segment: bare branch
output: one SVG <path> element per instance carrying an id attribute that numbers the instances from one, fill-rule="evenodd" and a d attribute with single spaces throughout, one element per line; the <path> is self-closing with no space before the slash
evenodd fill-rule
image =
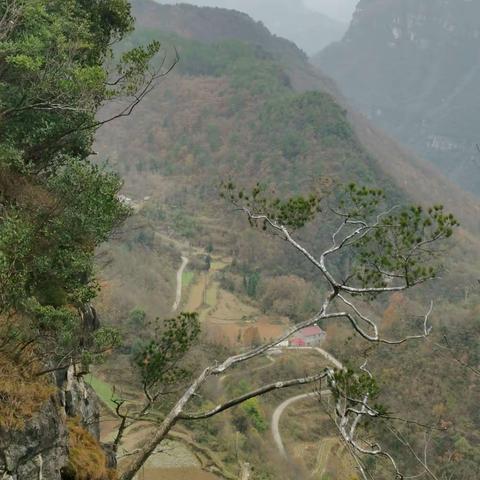
<path id="1" fill-rule="evenodd" d="M 399 345 L 412 340 L 425 339 L 431 334 L 432 327 L 428 325 L 428 321 L 433 309 L 433 301 L 432 301 L 428 310 L 424 317 L 423 330 L 423 334 L 408 336 L 398 340 L 392 340 L 384 339 L 379 336 L 378 329 L 376 323 L 361 313 L 357 307 L 351 302 L 341 295 L 336 296 L 344 303 L 351 308 L 358 317 L 372 328 L 374 332 L 373 336 L 364 331 L 360 326 L 356 319 L 350 314 L 346 312 L 337 315 L 346 317 L 350 322 L 355 330 L 365 339 L 371 342 L 375 342 L 393 345 Z"/>
<path id="2" fill-rule="evenodd" d="M 421 334 L 408 336 L 400 340 L 381 339 L 377 323 L 362 312 L 347 296 L 361 295 L 366 296 L 379 293 L 391 293 L 405 290 L 429 279 L 424 276 L 410 282 L 408 271 L 399 275 L 395 271 L 383 273 L 402 282 L 394 286 L 357 288 L 338 281 L 326 265 L 326 259 L 343 249 L 363 240 L 371 232 L 380 229 L 398 228 L 398 225 L 390 225 L 384 220 L 396 207 L 381 213 L 370 223 L 366 221 L 344 216 L 341 224 L 332 235 L 332 245 L 317 258 L 295 238 L 286 226 L 265 214 L 257 213 L 246 207 L 236 204 L 239 210 L 245 213 L 251 223 L 261 222 L 287 242 L 317 268 L 330 287 L 319 312 L 311 318 L 293 326 L 275 340 L 248 351 L 231 356 L 222 362 L 205 368 L 177 402 L 173 408 L 159 424 L 158 428 L 121 477 L 121 480 L 131 480 L 135 475 L 148 457 L 165 437 L 178 420 L 193 420 L 209 418 L 250 399 L 275 390 L 308 384 L 326 378 L 336 395 L 335 423 L 345 444 L 356 454 L 363 454 L 386 458 L 394 468 L 397 478 L 405 478 L 400 472 L 395 459 L 377 444 L 358 439 L 356 434 L 363 420 L 369 418 L 382 418 L 382 414 L 370 405 L 370 393 L 361 394 L 361 399 L 353 398 L 337 384 L 336 379 L 349 374 L 348 370 L 341 369 L 337 372 L 329 368 L 317 375 L 264 385 L 248 393 L 218 405 L 207 411 L 189 413 L 185 411 L 188 404 L 209 377 L 224 374 L 228 369 L 258 357 L 304 328 L 329 319 L 347 319 L 358 333 L 369 342 L 396 345 L 412 340 L 427 338 L 430 334 L 429 318 L 433 310 L 433 302 L 425 315 Z M 407 251 L 407 255 L 414 255 L 426 245 L 438 240 L 434 237 Z M 330 311 L 333 303 L 336 298 L 352 311 Z M 359 460 L 355 456 L 363 477 L 368 478 L 367 473 Z M 372 377 L 365 363 L 360 369 Z M 369 387 L 367 381 L 367 392 L 375 392 Z M 404 253 L 400 258 L 404 262 Z"/>
<path id="3" fill-rule="evenodd" d="M 267 385 L 261 387 L 255 390 L 219 405 L 212 409 L 206 412 L 194 413 L 186 413 L 179 415 L 178 419 L 185 420 L 192 420 L 209 418 L 217 414 L 240 404 L 250 399 L 263 395 L 272 391 L 298 386 L 314 383 L 326 378 L 328 374 L 327 372 L 323 372 L 323 373 L 316 375 L 284 381 L 280 381 Z"/>

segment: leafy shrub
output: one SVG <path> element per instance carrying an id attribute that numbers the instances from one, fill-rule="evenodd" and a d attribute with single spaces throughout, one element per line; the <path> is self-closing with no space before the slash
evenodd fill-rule
<path id="1" fill-rule="evenodd" d="M 145 323 L 146 317 L 146 312 L 142 309 L 138 308 L 134 308 L 130 313 L 129 318 L 129 323 L 133 326 L 131 327 L 139 328 L 143 327 Z"/>
<path id="2" fill-rule="evenodd" d="M 242 409 L 247 415 L 254 428 L 259 432 L 262 433 L 266 431 L 268 427 L 267 423 L 264 417 L 260 411 L 259 401 L 258 398 L 251 398 L 242 404 Z"/>

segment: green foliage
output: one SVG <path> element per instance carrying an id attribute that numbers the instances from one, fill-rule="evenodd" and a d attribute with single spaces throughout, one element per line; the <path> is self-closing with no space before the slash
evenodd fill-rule
<path id="1" fill-rule="evenodd" d="M 155 338 L 134 353 L 133 360 L 141 376 L 145 391 L 150 392 L 154 389 L 162 389 L 188 379 L 190 375 L 190 371 L 181 362 L 200 336 L 200 325 L 197 314 L 183 313 L 177 317 L 166 321 L 159 324 L 155 332 Z"/>
<path id="2" fill-rule="evenodd" d="M 340 196 L 338 203 L 340 209 L 343 215 L 354 220 L 367 220 L 371 219 L 381 205 L 384 204 L 386 197 L 384 191 L 380 189 L 371 188 L 364 186 L 359 186 L 354 183 L 350 183 L 340 192 Z"/>
<path id="3" fill-rule="evenodd" d="M 198 230 L 198 226 L 197 223 L 193 217 L 186 214 L 179 210 L 177 210 L 172 213 L 172 218 L 171 218 L 175 231 L 179 234 L 187 238 L 192 238 Z"/>
<path id="4" fill-rule="evenodd" d="M 11 9 L 5 1 L 0 6 L 0 15 L 12 26 L 0 40 L 0 54 L 2 58 L 2 81 L 0 85 L 0 115 L 3 121 L 1 141 L 22 150 L 23 164 L 49 168 L 53 161 L 62 162 L 62 154 L 88 155 L 93 136 L 86 126 L 93 124 L 96 111 L 105 99 L 117 94 L 126 93 L 139 79 L 127 76 L 111 88 L 108 81 L 109 73 L 103 68 L 103 62 L 111 56 L 111 42 L 120 40 L 132 27 L 129 2 L 125 0 L 78 2 L 71 0 L 54 0 L 47 3 L 39 0 L 21 0 Z M 119 63 L 118 69 L 124 69 L 126 64 L 131 66 L 130 72 L 140 74 L 139 63 L 133 61 L 133 55 Z M 8 162 L 8 158 L 1 159 Z"/>
<path id="5" fill-rule="evenodd" d="M 151 228 L 147 227 L 142 229 L 133 236 L 133 242 L 139 244 L 144 247 L 153 248 L 155 239 L 155 231 Z"/>
<path id="6" fill-rule="evenodd" d="M 282 137 L 280 146 L 282 153 L 285 158 L 289 160 L 293 160 L 298 157 L 306 153 L 308 149 L 308 145 L 306 140 L 302 134 L 298 132 L 289 131 Z"/>
<path id="7" fill-rule="evenodd" d="M 255 95 L 271 94 L 282 91 L 289 83 L 288 79 L 283 73 L 278 63 L 259 47 L 257 48 L 242 42 L 234 40 L 229 40 L 211 45 L 182 40 L 176 40 L 176 44 L 180 44 L 180 56 L 179 71 L 189 75 L 229 76 L 234 90 L 247 90 Z"/>
<path id="8" fill-rule="evenodd" d="M 82 326 L 78 320 L 78 315 L 76 311 L 65 307 L 58 308 L 51 306 L 42 306 L 32 300 L 25 306 L 25 310 L 32 319 L 31 330 L 23 334 L 28 338 L 30 337 L 34 338 L 39 337 L 47 349 L 55 348 L 60 352 L 64 352 L 76 346 L 80 339 L 85 338 L 83 332 Z"/>
<path id="9" fill-rule="evenodd" d="M 129 323 L 135 328 L 141 328 L 145 326 L 146 314 L 146 313 L 143 309 L 139 308 L 135 308 L 130 312 L 129 319 Z"/>
<path id="10" fill-rule="evenodd" d="M 260 227 L 267 231 L 269 224 L 268 219 L 281 225 L 295 229 L 302 228 L 307 223 L 311 221 L 321 210 L 320 206 L 321 198 L 318 194 L 311 194 L 307 197 L 301 196 L 296 196 L 283 200 L 278 197 L 268 195 L 265 185 L 257 184 L 250 193 L 246 193 L 242 190 L 237 190 L 236 186 L 231 182 L 222 184 L 221 196 L 237 205 L 244 207 L 253 215 L 248 218 L 252 226 Z M 254 218 L 259 215 L 262 218 Z"/>
<path id="11" fill-rule="evenodd" d="M 85 347 L 80 358 L 81 362 L 84 366 L 86 372 L 90 364 L 95 363 L 99 364 L 105 362 L 105 355 L 109 353 L 114 349 L 120 346 L 122 342 L 122 338 L 120 333 L 116 328 L 110 327 L 101 327 L 93 332 L 92 334 L 85 339 Z"/>
<path id="12" fill-rule="evenodd" d="M 243 403 L 241 407 L 246 414 L 253 426 L 258 432 L 262 433 L 266 431 L 268 427 L 267 423 L 264 417 L 261 412 L 258 398 L 251 398 Z"/>
<path id="13" fill-rule="evenodd" d="M 285 158 L 291 161 L 298 157 L 307 153 L 311 137 L 318 140 L 326 146 L 331 146 L 336 143 L 348 144 L 355 137 L 348 121 L 345 113 L 330 95 L 320 92 L 307 92 L 302 94 L 290 93 L 281 97 L 276 96 L 267 101 L 260 115 L 261 132 L 269 138 L 271 142 L 278 144 Z"/>
<path id="14" fill-rule="evenodd" d="M 450 238 L 454 230 L 459 224 L 453 215 L 445 213 L 443 206 L 437 205 L 425 211 L 421 206 L 395 207 L 382 214 L 379 208 L 383 203 L 385 196 L 381 190 L 371 189 L 350 184 L 346 189 L 343 197 L 340 202 L 341 214 L 348 222 L 363 222 L 376 225 L 354 244 L 355 256 L 355 272 L 357 280 L 364 286 L 386 287 L 392 279 L 403 278 L 409 287 L 435 277 L 441 268 L 437 261 L 439 241 Z M 362 223 L 356 223 L 357 228 Z"/>
<path id="15" fill-rule="evenodd" d="M 215 43 L 204 43 L 184 38 L 177 35 L 164 33 L 161 37 L 163 43 L 173 45 L 178 49 L 180 58 L 177 68 L 178 73 L 189 76 L 197 76 L 228 77 L 233 88 L 238 92 L 247 92 L 256 96 L 270 95 L 285 92 L 290 85 L 289 79 L 276 59 L 259 46 L 253 46 L 238 40 L 231 39 Z M 159 32 L 154 30 L 144 29 L 134 34 L 129 43 L 134 45 L 149 42 L 153 39 L 158 38 Z M 238 95 L 232 107 L 235 112 L 238 105 L 242 103 L 242 96 Z"/>
<path id="16" fill-rule="evenodd" d="M 251 272 L 244 275 L 244 287 L 247 294 L 249 296 L 253 298 L 257 295 L 257 291 L 260 280 L 260 276 L 259 272 Z"/>
<path id="17" fill-rule="evenodd" d="M 94 251 L 127 216 L 130 211 L 117 199 L 122 182 L 117 176 L 90 163 L 97 111 L 108 100 L 138 92 L 150 76 L 150 62 L 160 48 L 157 42 L 125 52 L 116 62 L 111 47 L 131 31 L 133 22 L 128 0 L 50 0 L 19 0 L 15 2 L 0 2 L 0 17 L 4 28 L 0 34 L 0 64 L 2 73 L 0 83 L 0 199 L 2 212 L 0 223 L 0 314 L 28 315 L 30 321 L 23 335 L 36 339 L 38 348 L 62 357 L 68 352 L 86 361 L 91 359 L 86 345 L 100 351 L 117 343 L 117 334 L 103 329 L 95 334 L 85 330 L 78 313 L 82 306 L 94 298 L 98 289 L 93 270 Z"/>
<path id="18" fill-rule="evenodd" d="M 40 304 L 58 307 L 70 303 L 79 306 L 95 297 L 96 285 L 93 279 L 93 260 L 94 248 L 108 237 L 111 230 L 124 219 L 129 211 L 115 198 L 121 184 L 117 176 L 102 171 L 88 163 L 70 161 L 48 178 L 43 188 L 48 196 L 45 205 L 37 204 L 24 209 L 12 205 L 0 225 L 0 278 L 4 279 L 0 293 L 2 297 L 2 309 L 21 309 L 25 301 L 32 297 L 37 299 Z"/>
<path id="19" fill-rule="evenodd" d="M 374 400 L 378 397 L 380 390 L 376 380 L 370 375 L 365 372 L 357 373 L 350 368 L 343 370 L 336 370 L 332 378 L 329 377 L 328 384 L 333 396 L 336 401 L 342 398 L 349 398 L 354 402 L 363 402 L 365 397 L 368 396 L 370 401 Z"/>

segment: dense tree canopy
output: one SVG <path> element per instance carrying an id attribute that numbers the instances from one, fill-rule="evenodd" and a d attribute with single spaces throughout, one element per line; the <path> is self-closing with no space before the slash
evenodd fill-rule
<path id="1" fill-rule="evenodd" d="M 95 296 L 97 288 L 94 277 L 93 260 L 94 250 L 127 215 L 129 210 L 116 198 L 122 183 L 117 176 L 92 164 L 89 159 L 95 130 L 103 121 L 97 119 L 97 111 L 108 99 L 131 96 L 129 106 L 118 115 L 127 114 L 138 99 L 145 95 L 145 84 L 152 82 L 155 76 L 149 69 L 149 61 L 160 48 L 157 42 L 124 53 L 120 58 L 116 58 L 111 47 L 132 29 L 133 20 L 130 13 L 130 4 L 125 0 L 1 0 L 0 5 L 0 303 L 1 325 L 12 339 L 26 341 L 34 334 L 56 345 L 59 338 L 66 342 L 65 348 L 79 338 L 78 310 Z"/>

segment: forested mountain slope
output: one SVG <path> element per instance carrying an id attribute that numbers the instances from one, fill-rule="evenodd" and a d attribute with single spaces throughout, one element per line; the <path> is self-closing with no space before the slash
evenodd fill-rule
<path id="1" fill-rule="evenodd" d="M 98 134 L 96 148 L 126 180 L 125 192 L 141 203 L 144 197 L 151 197 L 146 204 L 157 221 L 161 219 L 183 235 L 206 246 L 210 243 L 221 243 L 234 252 L 243 244 L 245 232 L 239 236 L 231 226 L 236 216 L 230 214 L 219 197 L 220 181 L 229 180 L 248 187 L 257 182 L 271 184 L 282 194 L 303 193 L 318 189 L 325 180 L 338 184 L 351 181 L 381 187 L 387 191 L 392 201 L 443 204 L 461 220 L 465 241 L 460 248 L 476 249 L 477 241 L 472 233 L 478 230 L 479 206 L 476 202 L 375 128 L 364 118 L 348 108 L 332 82 L 309 65 L 304 56 L 292 43 L 275 38 L 263 27 L 242 14 L 220 9 L 200 8 L 187 5 L 163 6 L 147 0 L 139 0 L 133 4 L 138 28 L 128 43 L 133 45 L 157 38 L 162 40 L 167 64 L 172 61 L 175 47 L 181 58 L 174 69 L 131 115 L 101 129 Z M 276 269 L 275 261 L 268 255 L 258 254 L 259 268 Z M 325 227 L 316 236 L 318 241 L 326 241 L 329 231 Z M 293 266 L 289 256 L 282 255 L 283 268 Z M 259 241 L 256 248 L 269 249 L 268 241 Z M 469 279 L 473 273 L 470 266 L 463 271 Z M 461 255 L 461 263 L 469 257 Z"/>
<path id="2" fill-rule="evenodd" d="M 480 182 L 479 153 L 476 146 L 479 140 L 478 124 L 480 76 L 479 61 L 480 7 L 478 2 L 452 0 L 448 1 L 434 0 L 400 0 L 377 2 L 363 0 L 359 3 L 350 27 L 343 40 L 328 47 L 314 59 L 314 63 L 334 78 L 348 99 L 378 125 L 436 165 L 441 171 L 467 190 L 480 195 Z"/>
<path id="3" fill-rule="evenodd" d="M 14 0 L 0 3 L 0 477 L 11 480 L 101 480 L 149 478 L 175 479 L 189 471 L 187 478 L 273 480 L 344 478 L 359 480 L 363 469 L 383 480 L 403 470 L 418 476 L 419 462 L 411 452 L 423 452 L 439 477 L 477 480 L 480 475 L 478 397 L 478 245 L 472 234 L 478 214 L 476 202 L 450 188 L 447 181 L 417 167 L 417 162 L 347 109 L 331 81 L 313 69 L 293 43 L 277 39 L 244 15 L 184 6 L 163 8 L 147 2 L 136 3 L 140 29 L 134 35 L 128 0 Z M 292 388 L 307 393 L 325 388 L 331 392 L 311 406 L 296 408 L 280 427 L 289 457 L 273 442 L 269 426 L 276 408 L 291 395 Z M 314 325 L 316 341 L 328 337 L 327 348 L 353 369 L 345 370 L 322 350 L 273 349 L 286 339 Z M 364 444 L 377 437 L 399 463 L 352 458 L 340 438 L 361 454 L 351 435 Z M 452 193 L 449 208 L 459 212 L 466 224 L 460 229 L 455 216 L 438 204 L 442 189 Z M 196 454 L 179 456 L 170 447 L 179 440 Z M 414 332 L 419 334 L 382 347 L 381 335 L 399 339 Z M 173 471 L 158 458 L 173 457 Z M 314 253 L 310 256 L 292 237 Z M 265 191 L 256 182 L 270 183 Z M 418 207 L 416 201 L 436 205 Z"/>
<path id="4" fill-rule="evenodd" d="M 443 203 L 448 196 L 448 204 L 465 224 L 477 225 L 471 221 L 478 213 L 478 205 L 431 168 L 408 153 L 349 108 L 330 79 L 310 66 L 302 52 L 290 42 L 271 35 L 264 27 L 238 12 L 184 5 L 162 6 L 147 0 L 139 0 L 133 4 L 138 27 L 133 43 L 160 36 L 167 51 L 174 45 L 180 50 L 180 62 L 174 71 L 138 110 L 133 121 L 124 121 L 100 134 L 100 141 L 116 145 L 107 137 L 114 134 L 120 142 L 127 140 L 121 129 L 136 130 L 135 143 L 122 146 L 118 153 L 124 165 L 131 156 L 128 148 L 136 148 L 135 159 L 143 148 L 148 152 L 147 160 L 155 170 L 162 172 L 162 164 L 179 171 L 186 160 L 202 166 L 202 172 L 208 177 L 210 166 L 225 175 L 235 170 L 236 174 L 277 170 L 284 179 L 294 180 L 298 185 L 312 176 L 329 175 L 340 181 L 354 178 L 358 181 L 383 177 L 417 201 Z"/>

